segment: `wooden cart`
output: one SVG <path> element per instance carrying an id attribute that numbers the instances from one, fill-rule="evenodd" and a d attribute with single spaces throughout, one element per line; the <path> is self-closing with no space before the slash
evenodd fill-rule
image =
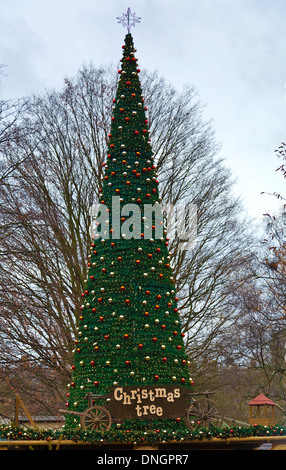
<path id="1" fill-rule="evenodd" d="M 209 391 L 198 393 L 183 392 L 175 407 L 168 406 L 167 413 L 163 418 L 176 418 L 181 415 L 184 415 L 185 423 L 188 428 L 194 430 L 201 428 L 208 429 L 212 427 L 221 427 L 223 422 L 223 417 L 215 402 L 208 397 L 216 392 Z M 112 423 L 120 423 L 125 419 L 135 419 L 133 411 L 115 402 L 114 397 L 110 394 L 103 395 L 89 393 L 85 396 L 88 401 L 88 406 L 83 412 L 64 410 L 59 410 L 64 413 L 80 417 L 80 423 L 83 430 L 91 430 L 103 432 L 109 430 Z M 99 400 L 105 405 L 95 403 Z M 149 414 L 147 420 L 152 418 Z"/>
<path id="2" fill-rule="evenodd" d="M 187 411 L 185 419 L 187 425 L 190 429 L 194 430 L 200 428 L 204 428 L 208 429 L 212 427 L 220 428 L 223 423 L 223 415 L 214 400 L 210 399 L 209 396 L 217 393 L 213 391 L 206 391 L 199 393 L 193 393 L 192 396 L 190 406 Z"/>

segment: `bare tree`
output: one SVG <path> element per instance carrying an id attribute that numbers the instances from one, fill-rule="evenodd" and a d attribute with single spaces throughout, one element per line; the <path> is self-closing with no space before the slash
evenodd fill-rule
<path id="1" fill-rule="evenodd" d="M 230 332 L 224 332 L 221 353 L 221 363 L 235 371 L 236 376 L 241 377 L 244 370 L 248 370 L 248 377 L 244 376 L 244 398 L 249 398 L 255 394 L 262 393 L 269 395 L 285 409 L 286 396 L 285 389 L 286 354 L 286 250 L 285 235 L 286 223 L 285 199 L 283 195 L 274 192 L 273 196 L 281 202 L 281 207 L 276 214 L 265 214 L 265 221 L 263 235 L 263 239 L 258 239 L 248 263 L 244 268 L 246 282 L 240 285 L 236 283 L 232 293 L 233 305 L 238 311 Z M 276 153 L 283 162 L 277 169 L 285 179 L 286 144 L 282 143 Z"/>
<path id="2" fill-rule="evenodd" d="M 3 383 L 6 390 L 15 388 L 37 399 L 37 409 L 56 411 L 63 397 L 70 373 L 70 367 L 88 258 L 89 246 L 90 207 L 97 200 L 102 177 L 102 165 L 105 160 L 112 109 L 112 101 L 115 95 L 117 80 L 111 69 L 96 69 L 91 66 L 82 68 L 74 79 L 66 79 L 62 92 L 48 92 L 43 96 L 30 97 L 24 123 L 33 131 L 19 142 L 14 142 L 5 154 L 6 164 L 15 170 L 0 188 L 0 222 L 3 234 L 0 247 L 1 320 L 0 327 L 2 341 L 0 346 Z M 216 356 L 221 333 L 232 323 L 235 310 L 230 310 L 229 295 L 235 281 L 242 283 L 242 276 L 234 278 L 234 271 L 245 262 L 250 240 L 239 203 L 232 195 L 233 182 L 229 171 L 217 156 L 218 149 L 211 124 L 203 121 L 201 107 L 191 86 L 179 93 L 160 77 L 145 71 L 142 75 L 142 85 L 146 103 L 151 139 L 163 202 L 198 204 L 198 239 L 194 249 L 186 252 L 179 251 L 175 239 L 170 247 L 181 306 L 181 316 L 186 334 L 186 345 L 195 370 L 203 370 L 202 364 L 209 355 Z"/>

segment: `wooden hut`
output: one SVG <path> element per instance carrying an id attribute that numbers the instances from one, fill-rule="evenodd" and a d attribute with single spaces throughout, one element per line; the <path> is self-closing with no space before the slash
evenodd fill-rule
<path id="1" fill-rule="evenodd" d="M 262 394 L 260 394 L 255 398 L 248 403 L 250 415 L 249 420 L 249 424 L 253 425 L 256 424 L 258 425 L 273 426 L 277 424 L 277 420 L 275 416 L 275 408 L 277 405 L 271 400 Z"/>

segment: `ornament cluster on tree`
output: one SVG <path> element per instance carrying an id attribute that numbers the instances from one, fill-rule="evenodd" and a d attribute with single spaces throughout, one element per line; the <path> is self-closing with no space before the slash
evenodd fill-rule
<path id="1" fill-rule="evenodd" d="M 108 221 L 109 233 L 96 237 L 92 240 L 88 262 L 88 273 L 85 290 L 82 294 L 77 338 L 75 344 L 72 379 L 69 385 L 67 409 L 82 412 L 87 406 L 86 393 L 107 394 L 112 387 L 119 386 L 166 385 L 191 386 L 187 357 L 185 352 L 173 277 L 168 250 L 168 240 L 165 229 L 159 240 L 155 236 L 155 218 L 152 222 L 152 237 L 147 238 L 144 232 L 144 204 L 159 205 L 158 182 L 150 142 L 146 110 L 139 79 L 140 70 L 138 66 L 132 37 L 129 32 L 125 38 L 117 91 L 113 104 L 113 110 L 107 157 L 104 167 L 104 175 L 99 197 L 104 215 Z M 130 238 L 132 214 L 123 212 L 120 207 L 129 203 L 137 204 L 142 213 L 142 225 L 140 238 Z M 121 233 L 119 237 L 115 236 L 114 217 L 120 217 Z M 70 426 L 76 426 L 79 420 L 68 414 L 66 422 Z M 116 195 L 119 199 L 119 205 L 112 209 L 112 199 Z"/>

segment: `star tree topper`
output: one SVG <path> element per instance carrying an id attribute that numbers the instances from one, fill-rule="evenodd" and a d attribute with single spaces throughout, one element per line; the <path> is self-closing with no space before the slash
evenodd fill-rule
<path id="1" fill-rule="evenodd" d="M 127 27 L 128 32 L 129 34 L 132 26 L 135 27 L 135 23 L 140 23 L 141 17 L 135 17 L 136 13 L 132 13 L 130 7 L 127 9 L 127 13 L 123 13 L 122 16 L 123 17 L 117 17 L 115 18 L 119 20 L 118 23 L 121 23 L 123 27 Z"/>

